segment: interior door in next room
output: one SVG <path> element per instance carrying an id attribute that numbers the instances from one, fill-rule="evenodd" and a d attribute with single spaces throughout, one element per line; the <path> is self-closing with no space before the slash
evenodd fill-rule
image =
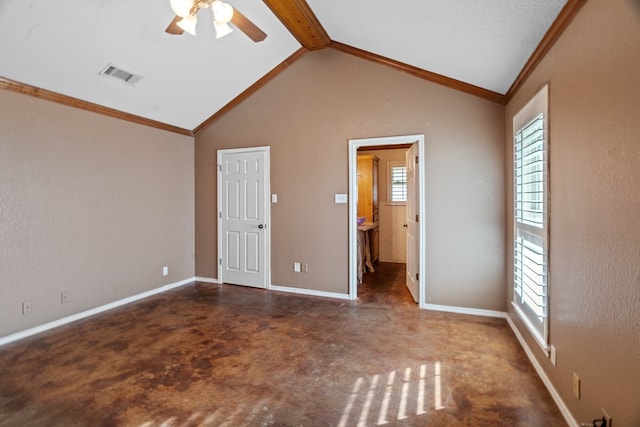
<path id="1" fill-rule="evenodd" d="M 419 227 L 419 211 L 419 179 L 418 156 L 418 144 L 413 144 L 406 153 L 407 191 L 406 218 L 407 229 L 406 242 L 406 255 L 407 259 L 406 268 L 406 284 L 414 300 L 418 303 L 419 297 L 419 254 L 420 250 Z"/>

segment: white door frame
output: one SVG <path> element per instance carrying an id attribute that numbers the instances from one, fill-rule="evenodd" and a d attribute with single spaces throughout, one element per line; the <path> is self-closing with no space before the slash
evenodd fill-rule
<path id="1" fill-rule="evenodd" d="M 419 307 L 422 309 L 426 308 L 425 294 L 426 296 L 425 273 L 426 224 L 425 169 L 425 141 L 424 134 L 373 138 L 355 139 L 349 139 L 349 212 L 348 216 L 349 224 L 349 299 L 357 299 L 357 203 L 357 148 L 385 145 L 418 144 L 419 197 L 419 248 L 420 252 L 419 273 Z"/>
<path id="2" fill-rule="evenodd" d="M 221 213 L 222 193 L 220 176 L 221 170 L 221 159 L 223 154 L 230 154 L 257 151 L 263 151 L 265 156 L 265 166 L 266 170 L 264 204 L 265 222 L 266 226 L 264 231 L 265 245 L 265 263 L 266 289 L 271 289 L 271 231 L 270 211 L 271 207 L 270 200 L 270 146 L 255 147 L 231 149 L 221 149 L 217 150 L 217 207 L 216 211 L 217 221 L 217 251 L 218 258 L 216 261 L 218 273 L 218 283 L 224 283 L 223 271 L 220 267 L 220 263 L 223 243 L 222 238 L 222 222 Z"/>

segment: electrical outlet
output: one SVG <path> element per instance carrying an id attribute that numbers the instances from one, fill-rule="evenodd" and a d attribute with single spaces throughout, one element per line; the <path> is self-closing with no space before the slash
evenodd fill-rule
<path id="1" fill-rule="evenodd" d="M 71 297 L 70 292 L 66 291 L 61 293 L 61 304 L 63 304 L 70 303 L 71 299 Z"/>
<path id="2" fill-rule="evenodd" d="M 550 360 L 552 365 L 555 366 L 556 366 L 557 358 L 557 351 L 554 345 L 551 345 L 550 348 Z"/>
<path id="3" fill-rule="evenodd" d="M 162 272 L 163 276 L 167 276 L 168 274 L 168 266 L 164 266 L 162 270 Z"/>
<path id="4" fill-rule="evenodd" d="M 305 273 L 309 272 L 308 271 L 308 263 L 304 262 L 301 265 L 301 271 Z"/>
<path id="5" fill-rule="evenodd" d="M 612 419 L 603 407 L 601 407 L 601 410 L 606 421 L 606 427 L 611 427 L 612 425 Z"/>
<path id="6" fill-rule="evenodd" d="M 23 315 L 28 314 L 32 312 L 32 304 L 30 300 L 22 302 L 22 311 Z"/>
<path id="7" fill-rule="evenodd" d="M 573 393 L 578 400 L 580 399 L 580 379 L 576 373 L 574 371 L 573 376 Z"/>

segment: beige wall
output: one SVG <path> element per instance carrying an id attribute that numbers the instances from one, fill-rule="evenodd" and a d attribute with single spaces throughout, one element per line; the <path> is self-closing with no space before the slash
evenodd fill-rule
<path id="1" fill-rule="evenodd" d="M 423 133 L 426 139 L 427 223 L 426 247 L 427 297 L 430 303 L 498 310 L 505 310 L 504 247 L 504 107 L 473 96 L 455 91 L 331 49 L 306 55 L 255 94 L 196 137 L 196 274 L 216 278 L 216 149 L 267 145 L 271 146 L 271 188 L 278 196 L 278 204 L 272 204 L 272 284 L 347 294 L 348 290 L 348 205 L 334 205 L 334 194 L 348 192 L 348 139 Z M 309 262 L 309 274 L 292 273 L 293 260 Z"/>
<path id="2" fill-rule="evenodd" d="M 591 1 L 586 4 L 554 47 L 506 109 L 507 177 L 512 175 L 512 117 L 544 83 L 550 82 L 550 265 L 549 273 L 550 305 L 550 342 L 557 347 L 557 367 L 552 366 L 510 309 L 509 315 L 513 318 L 562 398 L 578 422 L 589 421 L 601 415 L 601 405 L 611 415 L 615 426 L 640 426 L 640 97 L 640 4 L 633 0 Z M 582 380 L 582 396 L 579 401 L 572 395 L 572 372 L 576 372 Z M 512 188 L 508 179 L 507 213 L 512 216 Z M 508 256 L 507 282 L 511 283 L 513 259 Z M 510 224 L 507 245 L 513 236 Z"/>
<path id="3" fill-rule="evenodd" d="M 377 150 L 367 151 L 366 154 L 372 154 L 379 158 L 378 178 L 379 188 L 378 192 L 379 198 L 379 233 L 380 251 L 379 256 L 381 262 L 406 262 L 406 230 L 403 226 L 406 222 L 406 205 L 390 205 L 388 202 L 388 162 L 402 161 L 404 164 L 405 160 L 406 149 L 387 149 L 383 150 Z"/>
<path id="4" fill-rule="evenodd" d="M 0 92 L 0 337 L 193 276 L 194 272 L 194 191 L 193 138 L 168 133 L 6 91 Z M 22 316 L 21 303 L 31 299 L 33 312 Z M 70 292 L 72 302 L 61 305 L 61 291 Z M 162 277 L 162 268 L 169 266 L 169 276 Z"/>

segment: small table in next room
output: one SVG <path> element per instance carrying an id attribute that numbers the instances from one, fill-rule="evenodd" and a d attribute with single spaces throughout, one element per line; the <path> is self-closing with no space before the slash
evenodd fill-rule
<path id="1" fill-rule="evenodd" d="M 357 227 L 358 233 L 358 283 L 362 283 L 363 274 L 367 271 L 373 272 L 374 270 L 373 263 L 377 260 L 378 246 L 378 223 L 364 223 Z"/>

